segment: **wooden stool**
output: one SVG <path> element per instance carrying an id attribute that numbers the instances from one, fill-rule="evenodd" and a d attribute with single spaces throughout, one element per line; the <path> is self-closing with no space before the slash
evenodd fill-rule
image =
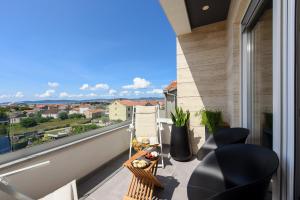
<path id="1" fill-rule="evenodd" d="M 143 169 L 136 168 L 132 166 L 132 161 L 133 161 L 140 157 L 145 155 L 148 151 L 140 151 L 137 153 L 124 163 L 124 167 L 128 168 L 132 173 L 133 174 L 132 178 L 127 194 L 124 198 L 124 200 L 152 200 L 154 188 L 156 186 L 162 188 L 163 188 L 163 186 L 155 176 L 157 171 L 158 161 L 159 159 L 152 161 L 151 162 L 149 166 L 147 168 Z"/>

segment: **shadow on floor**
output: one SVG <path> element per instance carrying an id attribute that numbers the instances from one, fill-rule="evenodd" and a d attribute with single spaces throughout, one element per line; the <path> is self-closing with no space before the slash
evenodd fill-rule
<path id="1" fill-rule="evenodd" d="M 164 189 L 159 189 L 159 188 L 155 190 L 154 195 L 154 200 L 160 200 L 158 199 L 168 200 L 172 199 L 173 194 L 176 187 L 178 187 L 179 183 L 178 180 L 171 176 L 159 176 L 158 174 L 157 178 L 164 184 Z"/>
<path id="2" fill-rule="evenodd" d="M 103 182 L 104 182 L 116 173 L 117 173 L 120 168 L 122 168 L 123 163 L 128 159 L 128 151 L 127 151 L 116 157 L 104 165 L 79 180 L 78 180 L 77 184 L 78 196 L 80 198 L 90 193 L 94 190 L 100 187 Z"/>

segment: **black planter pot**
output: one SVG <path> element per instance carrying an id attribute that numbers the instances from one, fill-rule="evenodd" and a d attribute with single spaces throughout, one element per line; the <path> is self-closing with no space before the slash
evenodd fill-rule
<path id="1" fill-rule="evenodd" d="M 171 137 L 170 152 L 171 155 L 174 160 L 181 161 L 187 161 L 191 159 L 192 155 L 189 139 L 187 126 L 179 127 L 174 126 L 176 125 L 172 125 Z"/>

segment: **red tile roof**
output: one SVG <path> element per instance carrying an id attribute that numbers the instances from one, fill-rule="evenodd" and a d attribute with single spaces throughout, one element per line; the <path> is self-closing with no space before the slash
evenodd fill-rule
<path id="1" fill-rule="evenodd" d="M 121 100 L 119 101 L 122 105 L 129 106 L 134 106 L 141 105 L 139 106 L 152 105 L 156 105 L 160 102 L 154 100 L 150 101 L 144 101 L 146 100 L 141 101 L 125 100 Z"/>
<path id="2" fill-rule="evenodd" d="M 163 90 L 170 91 L 177 89 L 177 81 L 173 81 Z"/>

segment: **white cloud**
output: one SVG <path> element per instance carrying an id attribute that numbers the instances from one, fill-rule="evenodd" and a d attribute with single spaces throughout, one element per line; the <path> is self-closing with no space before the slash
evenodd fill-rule
<path id="1" fill-rule="evenodd" d="M 110 88 L 109 87 L 107 84 L 99 83 L 97 84 L 93 87 L 90 88 L 90 90 L 95 90 L 102 89 L 106 90 Z"/>
<path id="2" fill-rule="evenodd" d="M 55 82 L 48 82 L 48 86 L 52 88 L 57 88 L 59 85 L 59 83 Z"/>
<path id="3" fill-rule="evenodd" d="M 65 97 L 69 97 L 69 94 L 66 92 L 61 92 L 59 95 L 59 97 L 63 97 L 61 98 Z"/>
<path id="4" fill-rule="evenodd" d="M 16 98 L 20 98 L 24 97 L 24 94 L 22 92 L 18 91 L 15 95 Z"/>
<path id="5" fill-rule="evenodd" d="M 108 95 L 114 95 L 118 92 L 116 90 L 112 89 L 110 89 L 108 93 L 110 94 Z"/>
<path id="6" fill-rule="evenodd" d="M 148 88 L 150 85 L 151 84 L 150 81 L 146 81 L 148 80 L 141 78 L 137 77 L 133 79 L 133 84 L 129 85 L 126 85 L 122 87 L 125 89 L 139 89 Z"/>
<path id="7" fill-rule="evenodd" d="M 10 98 L 10 96 L 5 94 L 1 94 L 3 95 L 0 95 L 0 99 Z"/>
<path id="8" fill-rule="evenodd" d="M 118 94 L 121 96 L 126 96 L 130 94 L 130 92 L 126 90 L 124 91 L 122 91 Z"/>
<path id="9" fill-rule="evenodd" d="M 138 96 L 138 95 L 145 94 L 143 92 L 139 91 L 134 91 L 134 94 Z"/>
<path id="10" fill-rule="evenodd" d="M 83 84 L 80 88 L 80 90 L 85 90 L 89 89 L 89 85 L 87 84 Z"/>
<path id="11" fill-rule="evenodd" d="M 55 90 L 51 89 L 47 90 L 43 93 L 41 94 L 36 94 L 36 97 L 43 98 L 49 97 L 53 96 L 53 95 L 55 92 Z"/>
<path id="12" fill-rule="evenodd" d="M 162 94 L 163 92 L 163 90 L 161 89 L 154 89 L 146 92 L 149 94 Z"/>
<path id="13" fill-rule="evenodd" d="M 81 94 L 70 94 L 66 92 L 61 92 L 59 95 L 60 98 L 76 98 L 91 97 L 96 97 L 100 95 L 93 93 L 85 94 L 87 95 Z"/>
<path id="14" fill-rule="evenodd" d="M 85 95 L 88 97 L 97 97 L 98 95 L 94 93 L 90 93 L 90 94 Z"/>
<path id="15" fill-rule="evenodd" d="M 80 90 L 97 90 L 102 89 L 106 90 L 109 89 L 109 85 L 107 84 L 101 83 L 96 84 L 95 86 L 91 86 L 88 84 L 83 84 L 80 88 Z"/>
<path id="16" fill-rule="evenodd" d="M 59 95 L 59 97 L 64 98 L 81 98 L 85 96 L 86 95 L 80 94 L 70 94 L 66 92 L 61 92 Z"/>
<path id="17" fill-rule="evenodd" d="M 0 94 L 0 99 L 4 99 L 15 98 L 23 98 L 24 96 L 24 94 L 22 92 L 18 91 L 19 92 L 15 92 L 17 93 L 13 95 L 9 94 Z"/>

